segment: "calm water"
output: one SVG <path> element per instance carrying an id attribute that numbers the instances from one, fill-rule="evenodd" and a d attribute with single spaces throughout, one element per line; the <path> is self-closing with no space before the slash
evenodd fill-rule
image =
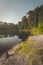
<path id="1" fill-rule="evenodd" d="M 18 39 L 18 36 L 15 35 L 14 37 L 9 37 L 5 38 L 4 36 L 4 38 L 0 38 L 0 54 L 4 52 L 9 49 L 16 44 L 22 41 L 19 37 Z"/>

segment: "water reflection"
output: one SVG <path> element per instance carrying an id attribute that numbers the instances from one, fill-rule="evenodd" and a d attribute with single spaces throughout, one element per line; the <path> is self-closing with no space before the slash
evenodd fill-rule
<path id="1" fill-rule="evenodd" d="M 6 37 L 8 38 L 4 37 L 5 38 L 0 38 L 0 54 L 11 48 L 12 46 L 22 41 L 20 38 L 17 38 L 19 37 L 15 35 L 14 37 Z"/>

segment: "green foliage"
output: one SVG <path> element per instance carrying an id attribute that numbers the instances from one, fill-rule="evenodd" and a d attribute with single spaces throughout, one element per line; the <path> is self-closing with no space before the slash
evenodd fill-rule
<path id="1" fill-rule="evenodd" d="M 39 49 L 39 53 L 42 64 L 43 62 L 43 49 Z"/>
<path id="2" fill-rule="evenodd" d="M 33 59 L 31 61 L 31 65 L 38 65 L 38 61 Z"/>
<path id="3" fill-rule="evenodd" d="M 41 5 L 41 6 L 36 8 L 32 11 L 29 11 L 26 16 L 23 16 L 21 22 L 18 23 L 19 27 L 19 29 L 25 30 L 24 29 L 30 30 L 30 33 L 34 35 L 43 34 L 43 5 Z M 27 16 L 28 14 L 28 18 Z"/>
<path id="4" fill-rule="evenodd" d="M 0 22 L 0 36 L 1 34 L 8 35 L 9 35 L 9 34 L 13 36 L 13 35 L 18 34 L 21 29 L 23 32 L 23 29 L 25 33 L 25 29 L 27 31 L 28 30 L 30 32 L 28 32 L 31 36 L 31 34 L 34 35 L 43 34 L 43 5 L 41 5 L 41 6 L 36 8 L 32 11 L 29 11 L 26 16 L 23 16 L 20 22 L 19 21 L 17 25 L 16 25 L 12 23 L 8 23 L 10 24 L 3 22 L 5 23 Z M 27 15 L 28 15 L 28 16 L 27 17 Z"/>
<path id="5" fill-rule="evenodd" d="M 43 49 L 40 44 L 40 43 L 35 42 L 37 41 L 31 41 L 33 40 L 30 41 L 28 40 L 24 42 L 20 42 L 22 43 L 17 45 L 19 46 L 18 49 L 16 49 L 14 53 L 16 54 L 25 55 L 25 56 L 29 61 L 30 65 L 41 65 L 41 62 L 43 65 Z M 38 45 L 39 43 L 40 47 L 38 49 Z M 43 47 L 43 42 L 42 45 Z M 36 46 L 37 44 L 37 48 Z"/>
<path id="6" fill-rule="evenodd" d="M 19 48 L 17 49 L 17 53 L 20 54 L 24 54 L 25 52 L 28 53 L 33 54 L 34 53 L 38 53 L 38 51 L 35 47 L 35 49 L 30 46 L 32 45 L 36 42 L 32 41 L 27 41 L 25 42 L 21 42 L 23 43 L 19 44 Z M 28 55 L 29 54 L 25 55 L 28 56 Z M 16 52 L 16 51 L 15 50 L 15 52 Z"/>
<path id="7" fill-rule="evenodd" d="M 39 27 L 40 28 L 33 28 L 31 34 L 34 35 L 38 35 L 43 34 L 43 29 Z"/>

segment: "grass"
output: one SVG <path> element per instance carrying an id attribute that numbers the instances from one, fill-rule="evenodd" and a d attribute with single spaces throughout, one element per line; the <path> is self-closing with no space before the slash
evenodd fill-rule
<path id="1" fill-rule="evenodd" d="M 19 48 L 15 50 L 15 54 L 25 55 L 26 58 L 30 61 L 30 65 L 38 65 L 39 64 L 40 65 L 42 63 L 43 65 L 43 48 L 40 46 L 43 46 L 43 42 L 42 44 L 35 42 L 37 41 L 34 41 L 30 40 L 32 41 L 26 40 L 28 41 L 22 42 L 19 44 L 18 43 Z"/>

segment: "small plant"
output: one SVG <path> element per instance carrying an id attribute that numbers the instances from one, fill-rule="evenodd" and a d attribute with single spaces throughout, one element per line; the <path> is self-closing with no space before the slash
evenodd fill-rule
<path id="1" fill-rule="evenodd" d="M 36 60 L 32 60 L 32 63 L 30 64 L 34 65 L 38 65 L 38 61 Z"/>
<path id="2" fill-rule="evenodd" d="M 40 49 L 39 52 L 41 62 L 43 63 L 43 49 Z"/>

